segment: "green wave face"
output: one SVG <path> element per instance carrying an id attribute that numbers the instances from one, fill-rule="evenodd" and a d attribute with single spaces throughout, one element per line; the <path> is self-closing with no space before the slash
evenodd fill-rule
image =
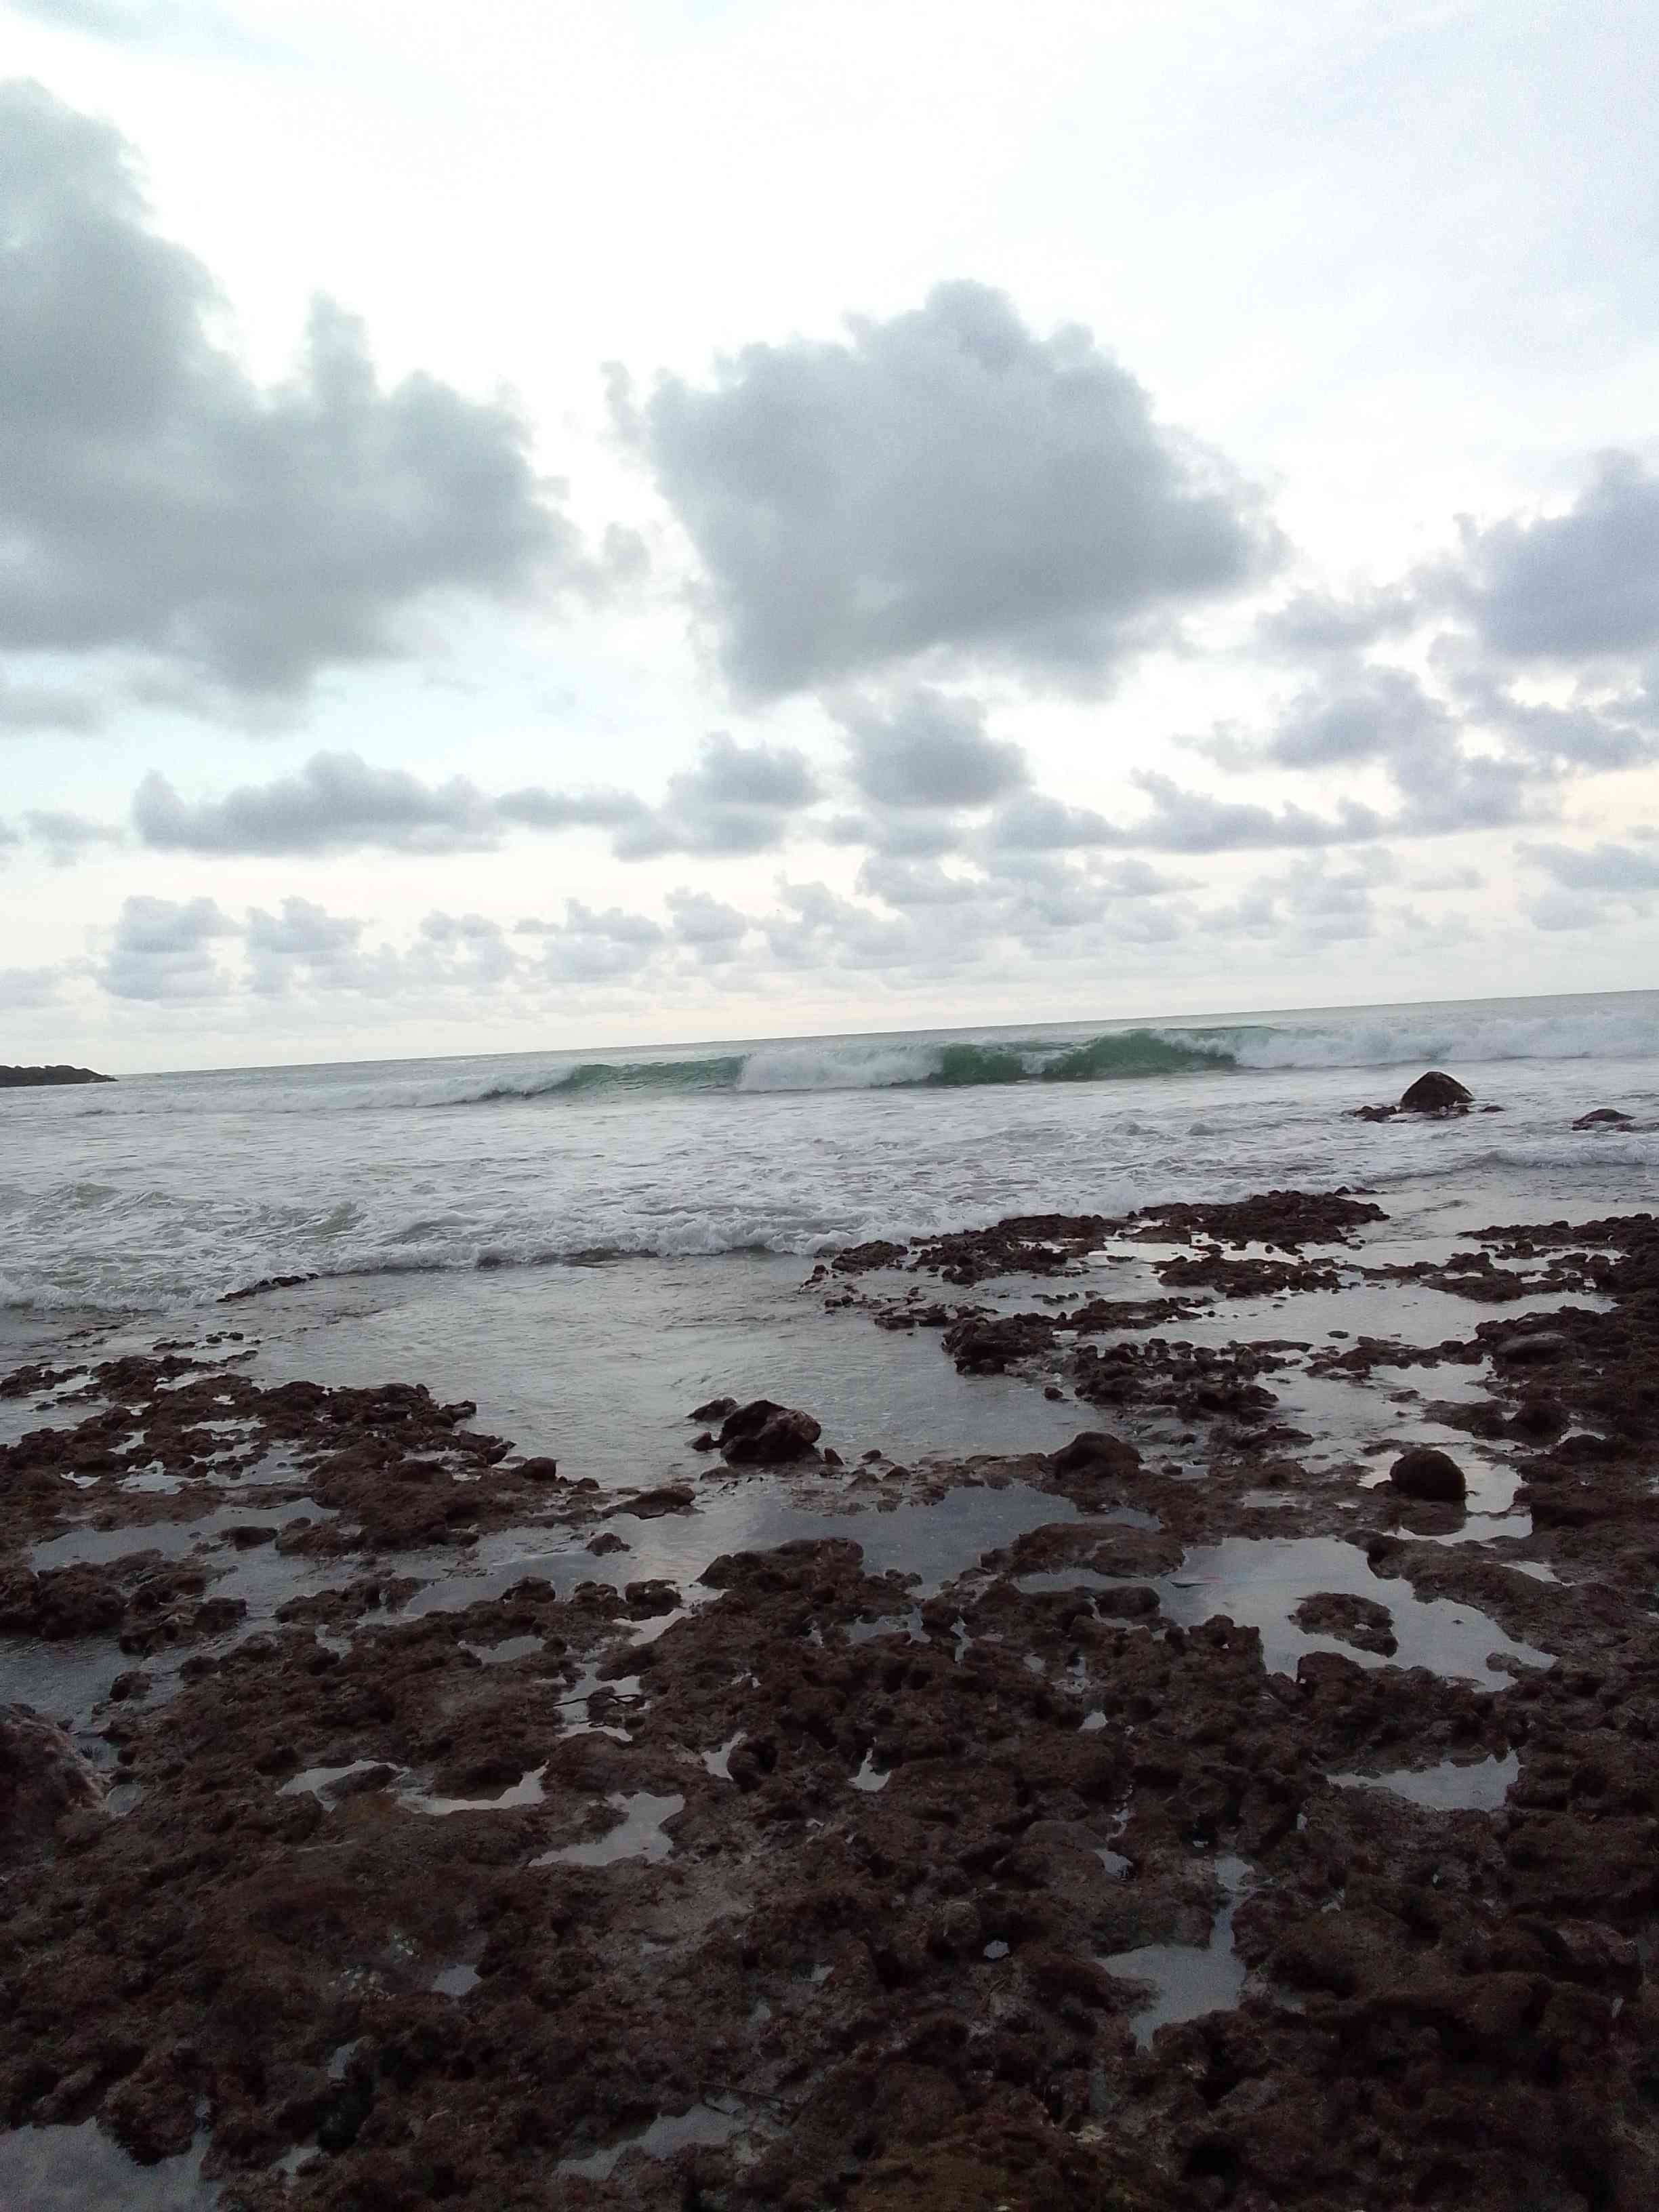
<path id="1" fill-rule="evenodd" d="M 745 1061 L 740 1054 L 700 1060 L 611 1063 L 592 1062 L 579 1066 L 553 1087 L 565 1093 L 577 1095 L 615 1090 L 686 1091 L 732 1088 L 738 1083 Z"/>
<path id="2" fill-rule="evenodd" d="M 1237 1065 L 1230 1031 L 1191 1032 L 1194 1042 L 1186 1044 L 1145 1029 L 1100 1036 L 1048 1060 L 1039 1072 L 1042 1081 L 1081 1081 L 1135 1078 L 1231 1067 Z"/>
<path id="3" fill-rule="evenodd" d="M 1014 1083 L 1030 1080 L 1032 1072 L 1026 1054 L 1017 1049 L 955 1043 L 940 1048 L 938 1069 L 921 1080 L 927 1085 L 939 1087 L 963 1087 Z"/>

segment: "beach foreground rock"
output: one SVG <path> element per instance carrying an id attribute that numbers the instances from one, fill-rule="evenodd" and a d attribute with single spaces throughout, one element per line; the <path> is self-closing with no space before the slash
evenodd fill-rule
<path id="1" fill-rule="evenodd" d="M 40 1848 L 49 1840 L 58 1820 L 69 1813 L 95 1810 L 103 1803 L 103 1783 L 64 1729 L 22 1705 L 0 1705 L 0 1863 Z"/>
<path id="2" fill-rule="evenodd" d="M 1394 1489 L 1410 1498 L 1434 1503 L 1462 1503 L 1468 1491 L 1465 1477 L 1455 1461 L 1446 1453 L 1432 1447 L 1416 1447 L 1401 1455 L 1390 1467 L 1389 1480 Z"/>
<path id="3" fill-rule="evenodd" d="M 802 1457 L 813 1449 L 821 1433 L 821 1425 L 811 1414 L 761 1398 L 738 1408 L 727 1416 L 719 1433 L 719 1449 L 725 1458 L 734 1464 L 780 1465 Z"/>

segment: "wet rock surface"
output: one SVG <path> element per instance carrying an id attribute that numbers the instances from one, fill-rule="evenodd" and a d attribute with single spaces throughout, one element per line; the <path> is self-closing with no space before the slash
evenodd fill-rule
<path id="1" fill-rule="evenodd" d="M 1643 2207 L 1659 2200 L 1658 2008 L 1646 1965 L 1659 1899 L 1659 1226 L 1650 1215 L 1492 1228 L 1433 1282 L 1364 1269 L 1368 1201 L 1277 1194 L 1242 1208 L 1027 1221 L 985 1243 L 933 1240 L 926 1272 L 1017 1261 L 1020 1333 L 991 1390 L 1059 1372 L 1089 1409 L 1053 1453 L 894 1463 L 771 1401 L 704 1404 L 697 1420 L 811 1426 L 797 1457 L 765 1468 L 680 1443 L 684 1475 L 602 1492 L 551 1435 L 515 1448 L 417 1387 L 263 1386 L 204 1346 L 31 1370 L 12 1390 L 53 1419 L 0 1455 L 0 1660 L 91 1667 L 90 1689 L 0 1727 L 0 1778 L 44 1774 L 0 1875 L 0 2122 L 70 2134 L 90 2121 L 138 2160 L 198 2160 L 225 2212 L 410 2207 L 1051 2208 Z M 1444 1339 L 1298 1337 L 1295 1299 L 1333 1297 L 1304 1263 L 1401 1303 L 1510 1269 L 1534 1311 L 1468 1292 L 1468 1327 Z M 1038 1297 L 1109 1237 L 1191 1270 L 1192 1331 Z M 1478 1803 L 1353 1782 L 1447 1767 L 1501 1778 Z M 736 1501 L 763 1498 L 817 1533 L 721 1545 Z M 1423 1497 L 1389 1473 L 1424 1455 L 1451 1463 L 1464 1491 Z M 1229 1303 L 1281 1297 L 1282 1335 L 1227 1334 Z"/>

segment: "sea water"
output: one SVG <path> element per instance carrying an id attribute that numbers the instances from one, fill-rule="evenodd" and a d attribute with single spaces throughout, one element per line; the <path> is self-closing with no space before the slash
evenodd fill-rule
<path id="1" fill-rule="evenodd" d="M 72 1310 L 142 1315 L 203 1306 L 258 1278 L 292 1273 L 335 1278 L 534 1268 L 605 1257 L 767 1253 L 805 1259 L 854 1241 L 977 1224 L 1017 1210 L 1119 1211 L 1164 1200 L 1236 1196 L 1271 1187 L 1361 1184 L 1422 1204 L 1457 1191 L 1504 1219 L 1506 1197 L 1533 1217 L 1559 1204 L 1612 1207 L 1646 1202 L 1659 1186 L 1659 992 L 1240 1016 L 1212 1022 L 1069 1024 L 797 1041 L 134 1076 L 112 1086 L 0 1095 L 0 1352 L 25 1317 Z M 1344 1109 L 1391 1097 L 1427 1065 L 1447 1066 L 1502 1114 L 1368 1125 Z M 1607 1104 L 1646 1127 L 1575 1133 L 1576 1115 Z"/>

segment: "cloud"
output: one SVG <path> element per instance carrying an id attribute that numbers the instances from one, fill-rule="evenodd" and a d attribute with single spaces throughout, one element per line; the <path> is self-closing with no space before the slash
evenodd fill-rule
<path id="1" fill-rule="evenodd" d="M 1362 586 L 1345 599 L 1325 591 L 1301 592 L 1261 617 L 1256 629 L 1257 642 L 1271 652 L 1297 659 L 1324 653 L 1350 653 L 1414 629 L 1424 618 L 1425 610 L 1417 592 L 1407 585 Z"/>
<path id="2" fill-rule="evenodd" d="M 131 896 L 124 901 L 112 951 L 97 974 L 103 988 L 112 996 L 133 1000 L 185 1002 L 222 996 L 228 989 L 227 978 L 211 957 L 212 941 L 234 933 L 234 926 L 210 897 L 179 902 L 149 896 Z"/>
<path id="3" fill-rule="evenodd" d="M 326 301 L 315 304 L 295 374 L 273 388 L 257 386 L 212 335 L 220 299 L 204 266 L 151 229 L 125 142 L 108 125 L 75 112 L 34 84 L 9 83 L 0 96 L 0 649 L 84 654 L 126 649 L 253 700 L 301 696 L 321 670 L 406 651 L 404 617 L 450 593 L 507 599 L 532 586 L 593 583 L 574 531 L 531 467 L 526 425 L 504 401 L 473 402 L 428 375 L 380 386 L 359 323 Z"/>
<path id="4" fill-rule="evenodd" d="M 949 697 L 931 689 L 919 687 L 884 708 L 850 702 L 834 710 L 848 740 L 854 782 L 863 796 L 877 806 L 898 810 L 922 808 L 963 809 L 986 806 L 1027 782 L 1030 770 L 1019 745 L 992 738 L 985 728 L 985 710 L 975 700 Z"/>
<path id="5" fill-rule="evenodd" d="M 554 792 L 538 787 L 527 787 L 507 793 L 493 802 L 493 814 L 501 821 L 546 830 L 585 827 L 619 828 L 644 819 L 650 812 L 642 801 L 632 794 L 609 789 L 580 793 Z"/>
<path id="6" fill-rule="evenodd" d="M 1603 455 L 1594 480 L 1571 507 L 1560 515 L 1506 520 L 1483 529 L 1466 525 L 1463 543 L 1464 575 L 1451 581 L 1453 595 L 1472 616 L 1486 646 L 1510 658 L 1576 660 L 1638 653 L 1659 645 L 1659 481 L 1632 454 L 1615 452 Z"/>
<path id="7" fill-rule="evenodd" d="M 1001 664 L 1031 679 L 1092 688 L 1125 656 L 1200 603 L 1240 588 L 1269 567 L 1277 550 L 1252 494 L 1217 462 L 1156 424 L 1145 391 L 1077 325 L 1037 338 L 1002 295 L 976 283 L 941 284 L 921 307 L 888 319 L 849 319 L 846 341 L 753 344 L 720 365 L 710 386 L 665 379 L 641 412 L 619 393 L 618 427 L 636 437 L 701 558 L 725 670 L 742 691 L 773 696 L 895 667 L 926 656 Z"/>
<path id="8" fill-rule="evenodd" d="M 46 848 L 52 864 L 60 866 L 71 865 L 92 845 L 121 842 L 121 832 L 112 826 L 70 812 L 51 810 L 30 810 L 24 817 L 31 836 Z"/>
<path id="9" fill-rule="evenodd" d="M 353 753 L 317 753 L 296 775 L 233 790 L 222 799 L 188 804 L 157 771 L 145 776 L 134 796 L 133 821 L 143 842 L 154 848 L 225 854 L 314 854 L 368 846 L 399 852 L 429 854 L 487 848 L 499 835 L 490 804 L 471 781 L 459 776 L 429 787 L 407 770 L 374 769 Z"/>
<path id="10" fill-rule="evenodd" d="M 726 964 L 737 957 L 738 947 L 751 927 L 749 917 L 732 906 L 715 899 L 709 894 L 683 887 L 670 892 L 667 900 L 675 939 L 691 949 L 700 963 L 708 966 Z"/>
<path id="11" fill-rule="evenodd" d="M 18 1012 L 41 1008 L 55 1004 L 58 999 L 64 970 L 54 966 L 32 969 L 0 969 L 0 1011 Z"/>
<path id="12" fill-rule="evenodd" d="M 638 860 L 676 852 L 717 857 L 747 855 L 774 849 L 785 840 L 793 817 L 817 800 L 820 788 L 804 754 L 789 746 L 739 745 L 723 732 L 709 737 L 696 767 L 671 777 L 661 807 L 640 810 L 637 817 L 620 829 L 612 846 L 618 859 Z"/>
<path id="13" fill-rule="evenodd" d="M 1630 845 L 1604 841 L 1588 849 L 1551 844 L 1522 844 L 1516 848 L 1520 856 L 1547 873 L 1565 890 L 1626 896 L 1659 891 L 1659 846 L 1643 850 Z"/>
<path id="14" fill-rule="evenodd" d="M 187 4 L 187 0 L 8 0 L 11 12 L 52 27 L 101 39 L 113 44 L 137 47 L 183 43 L 197 50 L 249 56 L 260 50 L 215 9 Z"/>
<path id="15" fill-rule="evenodd" d="M 539 969 L 545 980 L 559 985 L 611 982 L 635 977 L 647 969 L 666 936 L 661 926 L 647 916 L 613 908 L 599 912 L 573 898 L 567 902 L 565 921 L 517 925 L 520 933 L 540 934 L 544 940 Z"/>
<path id="16" fill-rule="evenodd" d="M 289 896 L 276 915 L 256 907 L 247 911 L 245 936 L 250 988 L 261 997 L 280 996 L 301 980 L 316 988 L 390 988 L 394 980 L 390 962 L 366 963 L 358 955 L 364 925 L 360 918 L 332 915 L 304 897 Z"/>
<path id="17" fill-rule="evenodd" d="M 1095 810 L 1078 807 L 1040 793 L 1024 794 L 999 810 L 988 827 L 986 844 L 995 852 L 1054 852 L 1115 845 L 1125 842 L 1121 830 Z"/>
<path id="18" fill-rule="evenodd" d="M 105 719 L 105 710 L 96 700 L 55 687 L 15 684 L 0 677 L 0 731 L 28 731 L 46 729 L 70 732 L 88 732 L 100 727 Z"/>

